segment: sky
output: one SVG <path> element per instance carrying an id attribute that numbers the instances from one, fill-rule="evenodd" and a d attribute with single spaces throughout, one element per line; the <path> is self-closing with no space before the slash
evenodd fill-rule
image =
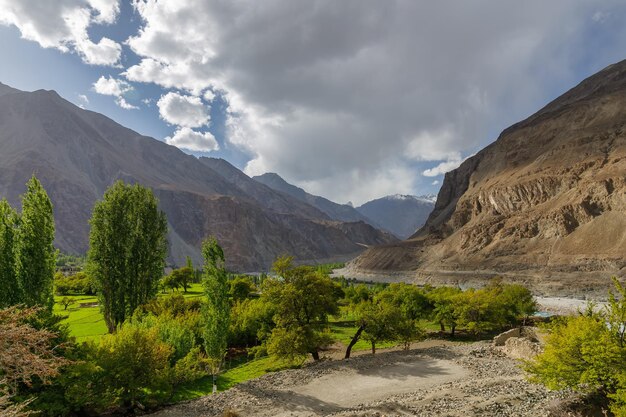
<path id="1" fill-rule="evenodd" d="M 275 171 L 288 181 L 337 202 L 358 204 L 390 194 L 436 194 L 447 172 L 497 138 L 500 130 L 530 115 L 590 75 L 626 57 L 626 2 L 622 0 L 441 0 L 263 0 L 0 0 L 0 82 L 22 90 L 53 89 L 74 104 L 106 115 L 139 133 L 160 139 L 193 155 L 224 158 L 251 176 Z"/>

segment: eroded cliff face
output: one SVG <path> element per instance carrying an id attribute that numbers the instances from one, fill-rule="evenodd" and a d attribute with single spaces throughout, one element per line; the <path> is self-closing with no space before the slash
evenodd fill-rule
<path id="1" fill-rule="evenodd" d="M 529 118 L 505 130 L 495 142 L 446 175 L 435 209 L 424 227 L 407 241 L 368 250 L 348 267 L 352 273 L 389 274 L 409 279 L 455 283 L 499 275 L 531 285 L 540 292 L 560 294 L 570 292 L 605 291 L 612 275 L 624 276 L 626 269 L 626 61 L 611 66 L 588 79 Z"/>

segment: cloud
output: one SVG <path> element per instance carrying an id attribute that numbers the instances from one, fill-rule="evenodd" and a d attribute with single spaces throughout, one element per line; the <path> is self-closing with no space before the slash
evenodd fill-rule
<path id="1" fill-rule="evenodd" d="M 111 24 L 115 21 L 119 13 L 119 2 L 104 0 L 0 0 L 0 24 L 17 27 L 24 39 L 36 42 L 44 48 L 55 48 L 61 51 L 78 53 L 85 63 L 93 65 L 118 66 L 121 56 L 122 48 L 120 44 L 108 38 L 103 37 L 95 43 L 89 36 L 88 29 L 92 24 Z"/>
<path id="2" fill-rule="evenodd" d="M 427 177 L 435 177 L 446 173 L 455 169 L 460 166 L 463 160 L 458 159 L 454 160 L 446 161 L 440 163 L 434 167 L 423 171 L 423 175 Z"/>
<path id="3" fill-rule="evenodd" d="M 89 100 L 87 96 L 83 94 L 78 94 L 77 97 L 77 101 L 78 101 L 77 105 L 81 108 L 83 109 L 89 104 Z"/>
<path id="4" fill-rule="evenodd" d="M 123 97 L 118 97 L 115 102 L 120 107 L 127 110 L 134 110 L 139 109 L 139 107 L 131 104 L 126 101 Z"/>
<path id="5" fill-rule="evenodd" d="M 186 127 L 182 127 L 176 131 L 172 137 L 166 137 L 165 142 L 171 145 L 184 149 L 197 152 L 206 152 L 215 151 L 219 149 L 218 143 L 213 135 L 209 132 L 198 132 Z"/>
<path id="6" fill-rule="evenodd" d="M 125 94 L 133 90 L 132 86 L 127 82 L 123 80 L 117 79 L 111 76 L 106 77 L 102 75 L 93 85 L 93 90 L 99 94 L 117 97 L 115 101 L 118 106 L 126 110 L 139 109 L 139 107 L 128 103 L 124 97 Z"/>
<path id="7" fill-rule="evenodd" d="M 195 128 L 203 126 L 209 123 L 210 119 L 210 108 L 202 103 L 201 98 L 194 96 L 183 95 L 173 92 L 169 92 L 161 97 L 157 103 L 159 109 L 160 117 L 168 123 L 189 128 Z"/>
<path id="8" fill-rule="evenodd" d="M 478 4 L 460 1 L 451 4 L 438 2 L 355 0 L 325 0 L 304 4 L 287 0 L 269 0 L 261 5 L 254 0 L 169 2 L 148 0 L 133 2 L 143 26 L 126 44 L 142 59 L 123 73 L 128 80 L 184 90 L 197 97 L 207 90 L 218 91 L 228 104 L 226 131 L 229 142 L 251 157 L 245 172 L 276 171 L 291 181 L 339 201 L 367 199 L 390 193 L 416 193 L 421 172 L 442 172 L 493 140 L 497 131 L 542 106 L 559 89 L 578 82 L 574 67 L 590 61 L 588 54 L 597 52 L 580 47 L 596 12 L 594 2 L 546 1 L 532 0 L 522 3 L 479 0 Z M 167 110 L 164 120 L 190 127 L 202 125 L 204 118 L 171 117 Z M 602 8 L 623 15 L 626 5 L 616 0 L 609 0 Z"/>
<path id="9" fill-rule="evenodd" d="M 212 102 L 215 98 L 216 97 L 214 92 L 212 90 L 208 89 L 203 93 L 203 96 L 204 100 L 208 102 Z"/>
<path id="10" fill-rule="evenodd" d="M 93 85 L 94 90 L 99 94 L 113 96 L 118 97 L 132 90 L 130 84 L 123 80 L 116 79 L 111 76 L 106 77 L 102 75 Z"/>

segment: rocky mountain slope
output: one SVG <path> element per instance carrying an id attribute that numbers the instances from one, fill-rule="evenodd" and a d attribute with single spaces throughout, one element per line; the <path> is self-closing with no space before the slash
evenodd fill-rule
<path id="1" fill-rule="evenodd" d="M 311 205 L 328 215 L 331 219 L 350 222 L 363 221 L 376 227 L 380 226 L 368 218 L 351 206 L 346 204 L 339 204 L 331 201 L 323 197 L 310 194 L 304 190 L 287 182 L 276 173 L 267 173 L 262 175 L 253 177 L 253 179 L 275 190 L 293 197 L 301 201 Z"/>
<path id="2" fill-rule="evenodd" d="M 429 215 L 433 210 L 436 197 L 432 196 L 391 195 L 382 198 L 373 200 L 362 205 L 355 209 L 372 220 L 382 228 L 389 231 L 401 239 L 406 239 L 415 233 L 420 227 L 424 225 Z"/>
<path id="3" fill-rule="evenodd" d="M 224 247 L 229 268 L 240 271 L 254 271 L 266 268 L 277 255 L 288 253 L 300 260 L 346 259 L 370 245 L 392 242 L 394 238 L 362 222 L 348 223 L 334 221 L 316 208 L 256 183 L 232 166 L 206 163 L 158 140 L 143 136 L 114 122 L 101 114 L 81 109 L 62 98 L 54 91 L 21 92 L 0 83 L 0 196 L 6 196 L 12 204 L 19 206 L 19 195 L 24 192 L 26 180 L 34 173 L 40 178 L 54 203 L 57 226 L 56 245 L 65 252 L 85 253 L 88 243 L 88 221 L 94 203 L 116 179 L 140 183 L 153 188 L 169 221 L 170 260 L 179 263 L 189 254 L 198 262 L 200 242 L 208 235 L 215 235 Z"/>
<path id="4" fill-rule="evenodd" d="M 611 275 L 626 275 L 626 123 L 626 61 L 621 61 L 590 77 L 528 118 L 503 131 L 498 140 L 446 175 L 435 206 L 425 226 L 407 241 L 368 250 L 348 266 L 347 274 L 379 276 L 424 282 L 461 284 L 498 275 L 533 286 L 540 293 L 566 295 L 604 295 Z"/>

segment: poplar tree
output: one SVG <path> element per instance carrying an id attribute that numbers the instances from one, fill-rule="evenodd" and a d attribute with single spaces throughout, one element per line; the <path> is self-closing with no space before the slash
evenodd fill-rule
<path id="1" fill-rule="evenodd" d="M 120 324 L 130 317 L 138 306 L 155 297 L 158 291 L 158 283 L 162 276 L 167 252 L 167 222 L 165 214 L 158 209 L 158 202 L 151 190 L 140 185 L 128 185 L 119 180 L 106 191 L 102 200 L 96 203 L 91 219 L 90 244 L 88 255 L 88 269 L 98 286 L 101 309 L 109 332 L 114 333 Z"/>
<path id="2" fill-rule="evenodd" d="M 21 301 L 28 306 L 42 306 L 51 312 L 54 304 L 53 291 L 53 280 L 56 264 L 56 251 L 53 245 L 55 233 L 55 228 L 52 203 L 39 180 L 34 175 L 27 183 L 27 191 L 22 197 L 22 212 L 15 246 L 16 254 L 16 273 L 23 292 Z"/>
<path id="3" fill-rule="evenodd" d="M 216 381 L 221 369 L 226 352 L 230 317 L 229 287 L 223 251 L 215 238 L 211 237 L 203 242 L 202 251 L 204 262 L 204 272 L 203 283 L 207 301 L 203 311 L 205 351 L 210 362 L 213 379 L 213 393 L 217 391 Z"/>
<path id="4" fill-rule="evenodd" d="M 16 269 L 15 247 L 18 218 L 18 214 L 9 204 L 4 198 L 0 202 L 0 308 L 11 306 L 20 303 L 22 297 L 21 290 L 17 276 Z"/>

